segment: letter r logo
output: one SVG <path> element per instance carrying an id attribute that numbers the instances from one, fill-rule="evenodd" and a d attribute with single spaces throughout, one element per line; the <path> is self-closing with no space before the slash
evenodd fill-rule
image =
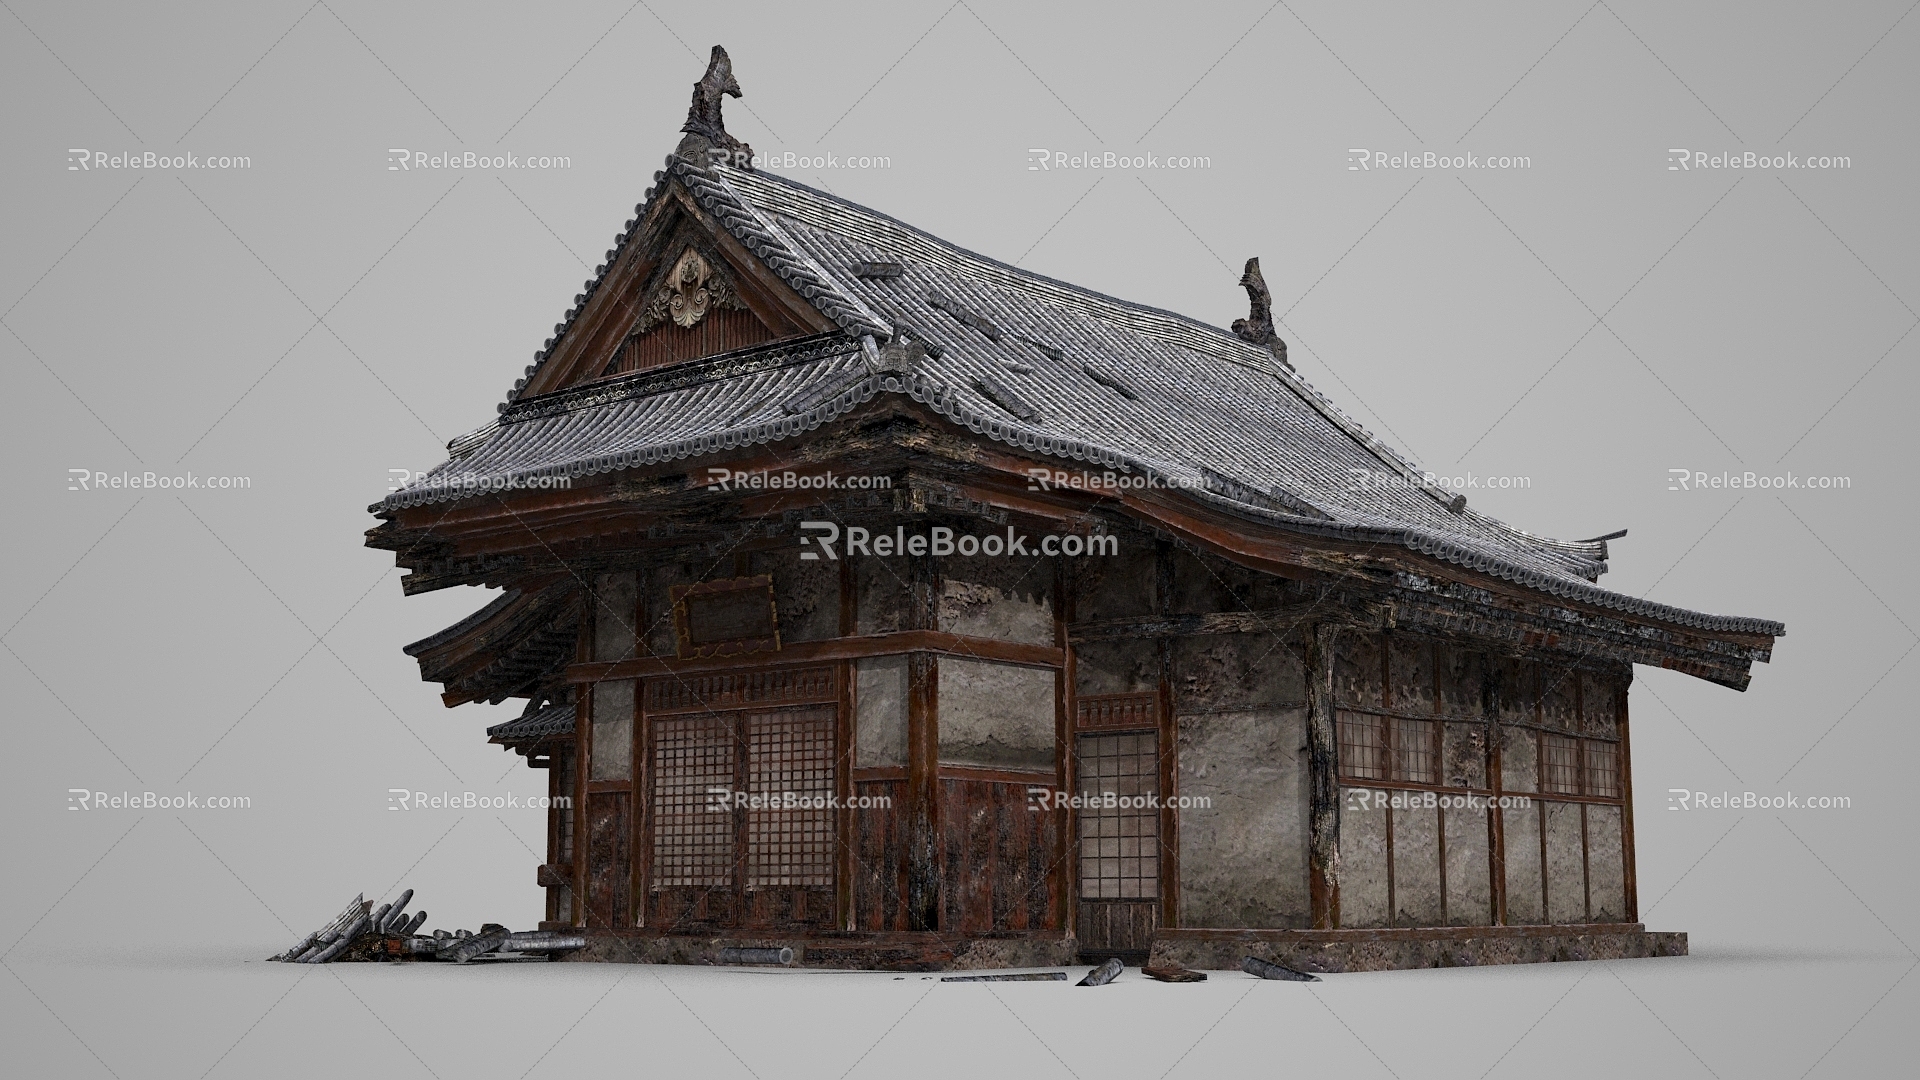
<path id="1" fill-rule="evenodd" d="M 801 521 L 801 529 L 819 532 L 824 535 L 814 536 L 804 535 L 800 537 L 800 545 L 811 548 L 816 545 L 825 552 L 825 558 L 830 561 L 837 560 L 838 556 L 834 549 L 834 545 L 840 537 L 840 527 L 833 522 L 817 521 Z M 801 561 L 816 561 L 822 558 L 818 551 L 806 550 L 800 554 Z"/>

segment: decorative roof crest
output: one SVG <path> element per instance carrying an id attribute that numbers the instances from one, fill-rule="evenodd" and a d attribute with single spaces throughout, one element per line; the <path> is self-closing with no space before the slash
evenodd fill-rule
<path id="1" fill-rule="evenodd" d="M 1230 329 L 1235 335 L 1252 344 L 1265 347 L 1288 369 L 1293 368 L 1287 358 L 1287 344 L 1277 335 L 1273 319 L 1271 295 L 1260 269 L 1258 256 L 1248 260 L 1239 284 L 1246 289 L 1250 302 L 1250 313 L 1247 319 L 1235 320 Z"/>
<path id="2" fill-rule="evenodd" d="M 708 70 L 694 86 L 688 117 L 681 130 L 687 134 L 676 150 L 677 155 L 705 167 L 710 164 L 726 164 L 739 169 L 751 170 L 752 148 L 726 132 L 722 116 L 722 105 L 725 97 L 742 97 L 742 90 L 733 76 L 730 59 L 724 47 L 717 45 L 713 47 Z"/>

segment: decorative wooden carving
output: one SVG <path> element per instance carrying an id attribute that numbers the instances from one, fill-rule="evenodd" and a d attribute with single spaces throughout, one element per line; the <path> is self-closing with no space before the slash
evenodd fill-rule
<path id="1" fill-rule="evenodd" d="M 741 672 L 735 671 L 651 679 L 646 682 L 645 708 L 649 716 L 669 712 L 697 712 L 806 703 L 830 703 L 836 701 L 838 692 L 834 664 L 804 667 Z"/>
<path id="2" fill-rule="evenodd" d="M 633 335 L 644 334 L 670 319 L 677 326 L 687 330 L 698 324 L 712 309 L 743 309 L 723 261 L 703 253 L 695 246 L 689 243 L 664 275 L 657 275 L 647 294 L 647 300 L 633 328 Z"/>
<path id="3" fill-rule="evenodd" d="M 1078 712 L 1076 727 L 1080 730 L 1134 730 L 1155 731 L 1158 725 L 1158 694 L 1154 692 L 1101 695 L 1081 695 L 1077 698 Z"/>
<path id="4" fill-rule="evenodd" d="M 732 74 L 729 55 L 721 45 L 712 48 L 708 70 L 695 85 L 688 117 L 681 130 L 688 134 L 677 150 L 678 155 L 701 164 L 719 163 L 742 169 L 751 169 L 752 148 L 725 132 L 721 106 L 725 97 L 742 97 L 742 90 Z"/>
<path id="5" fill-rule="evenodd" d="M 1266 347 L 1283 365 L 1291 369 L 1287 356 L 1287 344 L 1277 335 L 1272 314 L 1272 299 L 1259 265 L 1259 258 L 1248 259 L 1240 284 L 1247 291 L 1250 302 L 1249 318 L 1234 321 L 1231 328 L 1235 335 L 1255 345 Z"/>

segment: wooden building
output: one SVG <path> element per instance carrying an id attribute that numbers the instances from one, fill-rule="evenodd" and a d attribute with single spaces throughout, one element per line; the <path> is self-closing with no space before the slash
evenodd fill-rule
<path id="1" fill-rule="evenodd" d="M 537 871 L 550 927 L 586 927 L 590 958 L 696 962 L 723 945 L 792 945 L 804 965 L 925 968 L 1060 963 L 1109 953 L 1217 968 L 1251 953 L 1325 971 L 1684 953 L 1685 935 L 1647 932 L 1638 922 L 1627 703 L 1633 664 L 1655 665 L 1742 690 L 1783 629 L 1778 622 L 1695 613 L 1602 589 L 1609 539 L 1550 541 L 1482 515 L 1352 421 L 1291 369 L 1255 263 L 1244 280 L 1253 309 L 1231 332 L 1053 280 L 955 247 L 890 217 L 759 170 L 720 124 L 719 97 L 739 93 L 718 49 L 679 147 L 491 423 L 450 443 L 446 464 L 377 505 L 368 544 L 396 552 L 407 594 L 468 584 L 502 591 L 471 617 L 407 648 L 448 705 L 525 699 L 526 713 L 489 734 L 550 776 L 549 854 Z"/>

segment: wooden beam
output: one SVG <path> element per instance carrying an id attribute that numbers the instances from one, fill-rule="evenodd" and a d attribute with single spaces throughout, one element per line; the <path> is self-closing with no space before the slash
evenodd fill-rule
<path id="1" fill-rule="evenodd" d="M 1056 647 L 953 634 L 936 630 L 915 629 L 890 633 L 838 638 L 788 644 L 777 651 L 683 660 L 653 656 L 614 662 L 578 662 L 565 669 L 564 682 L 577 684 L 619 679 L 698 674 L 734 670 L 747 665 L 781 665 L 850 660 L 876 656 L 919 653 L 940 654 L 1033 667 L 1061 668 L 1065 661 L 1065 650 Z"/>
<path id="2" fill-rule="evenodd" d="M 1158 614 L 1075 623 L 1067 627 L 1069 639 L 1075 643 L 1142 638 L 1247 633 L 1287 633 L 1309 617 L 1318 622 L 1338 622 L 1364 628 L 1383 628 L 1387 622 L 1386 605 L 1368 604 L 1363 611 L 1347 611 L 1339 603 L 1318 600 L 1269 609 L 1189 614 Z"/>

